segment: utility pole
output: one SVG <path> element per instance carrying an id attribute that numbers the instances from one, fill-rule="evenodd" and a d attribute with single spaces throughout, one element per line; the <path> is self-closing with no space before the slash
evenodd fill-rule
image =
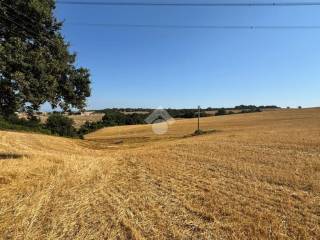
<path id="1" fill-rule="evenodd" d="M 200 132 L 200 106 L 198 106 L 198 132 Z"/>

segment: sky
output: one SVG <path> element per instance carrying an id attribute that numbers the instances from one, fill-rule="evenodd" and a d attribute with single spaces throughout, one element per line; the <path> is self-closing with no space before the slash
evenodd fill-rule
<path id="1" fill-rule="evenodd" d="M 65 20 L 62 32 L 71 45 L 71 50 L 77 53 L 77 65 L 90 69 L 92 82 L 92 95 L 88 100 L 88 109 L 100 109 L 112 107 L 182 108 L 209 107 L 229 107 L 244 104 L 312 107 L 320 105 L 320 29 L 190 29 L 122 28 L 81 25 L 84 23 L 186 25 L 266 25 L 270 26 L 291 25 L 320 25 L 320 6 L 296 7 L 140 7 L 82 6 L 57 4 L 55 13 L 59 20 Z"/>

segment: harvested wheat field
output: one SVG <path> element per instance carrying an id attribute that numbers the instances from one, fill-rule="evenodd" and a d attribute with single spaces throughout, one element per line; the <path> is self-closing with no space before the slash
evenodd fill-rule
<path id="1" fill-rule="evenodd" d="M 28 133 L 0 132 L 0 235 L 2 239 L 320 239 L 320 109 L 306 109 L 304 110 L 283 110 L 258 113 L 205 118 L 201 119 L 202 129 L 217 131 L 201 136 L 191 136 L 196 126 L 196 120 L 180 120 L 170 126 L 168 134 L 159 136 L 153 134 L 150 126 L 128 126 L 104 129 L 89 135 L 82 141 Z"/>

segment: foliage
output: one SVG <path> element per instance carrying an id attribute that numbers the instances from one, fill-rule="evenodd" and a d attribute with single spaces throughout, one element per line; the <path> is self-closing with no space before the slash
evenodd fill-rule
<path id="1" fill-rule="evenodd" d="M 261 109 L 256 107 L 252 105 L 247 109 L 243 109 L 239 112 L 237 113 L 233 111 L 228 111 L 224 108 L 218 109 L 218 110 L 215 114 L 215 116 L 229 115 L 234 114 L 241 114 L 248 113 L 261 112 Z M 239 107 L 238 109 L 240 109 Z"/>
<path id="2" fill-rule="evenodd" d="M 199 129 L 197 129 L 193 134 L 193 136 L 203 135 L 205 132 L 203 130 Z"/>
<path id="3" fill-rule="evenodd" d="M 120 112 L 108 112 L 110 113 L 106 113 L 102 120 L 105 124 L 109 126 L 124 125 L 130 125 L 143 124 L 146 117 L 144 114 L 139 114 L 135 113 L 131 114 L 124 114 Z"/>
<path id="4" fill-rule="evenodd" d="M 55 4 L 55 0 L 17 0 L 13 1 L 7 0 L 2 0 L 0 6 L 1 21 L 0 36 L 0 114 L 8 116 L 19 109 L 27 111 L 30 115 L 39 109 L 40 105 L 46 102 L 50 103 L 53 108 L 60 107 L 64 110 L 75 108 L 84 109 L 86 98 L 90 96 L 90 84 L 89 73 L 87 69 L 75 67 L 76 55 L 69 52 L 69 44 L 65 42 L 64 38 L 60 32 L 62 25 L 53 15 Z"/>
<path id="5" fill-rule="evenodd" d="M 192 134 L 190 135 L 193 136 L 197 136 L 207 134 L 214 133 L 218 131 L 213 129 L 207 130 L 198 129 Z"/>
<path id="6" fill-rule="evenodd" d="M 78 130 L 78 134 L 81 136 L 105 127 L 116 126 L 126 125 L 130 125 L 145 124 L 145 120 L 146 116 L 145 114 L 140 114 L 136 113 L 130 114 L 124 114 L 120 112 L 114 111 L 108 111 L 104 116 L 102 120 L 103 121 L 95 122 L 87 122 Z"/>
<path id="7" fill-rule="evenodd" d="M 102 121 L 96 122 L 90 122 L 88 121 L 83 124 L 78 131 L 74 127 L 74 121 L 67 116 L 60 113 L 54 113 L 50 114 L 45 124 L 41 124 L 39 120 L 35 117 L 31 117 L 28 119 L 18 118 L 15 114 L 4 117 L 0 117 L 0 130 L 11 130 L 24 131 L 39 132 L 49 134 L 57 135 L 66 137 L 83 138 L 84 135 L 97 130 L 105 127 L 125 125 L 129 125 L 144 124 L 145 114 L 125 114 L 117 112 L 108 112 L 110 113 L 105 115 Z"/>
<path id="8" fill-rule="evenodd" d="M 102 121 L 96 122 L 92 122 L 86 121 L 80 128 L 78 131 L 78 135 L 81 137 L 82 137 L 86 134 L 93 132 L 97 130 L 105 127 L 104 122 Z"/>
<path id="9" fill-rule="evenodd" d="M 143 112 L 150 113 L 154 110 L 153 109 L 147 108 L 105 108 L 107 109 L 97 110 L 92 110 L 98 113 L 102 113 L 117 112 L 123 112 L 130 113 L 141 112 L 139 113 Z"/>
<path id="10" fill-rule="evenodd" d="M 257 112 L 261 112 L 261 109 L 257 108 L 252 108 L 254 109 L 245 109 L 240 112 L 241 113 L 250 113 Z"/>
<path id="11" fill-rule="evenodd" d="M 77 136 L 77 134 L 76 130 L 73 126 L 74 121 L 70 118 L 61 114 L 51 114 L 48 118 L 46 124 L 45 123 L 46 128 L 50 130 L 52 135 L 53 134 L 63 136 L 73 137 Z"/>
<path id="12" fill-rule="evenodd" d="M 227 111 L 223 108 L 219 109 L 215 114 L 215 116 L 227 115 Z"/>
<path id="13" fill-rule="evenodd" d="M 30 120 L 26 119 L 20 119 L 16 116 L 15 115 L 11 115 L 5 118 L 1 116 L 0 117 L 0 130 L 7 130 L 20 131 L 33 132 L 37 132 L 46 134 L 50 134 L 50 131 L 46 129 L 43 125 L 39 123 L 39 120 L 34 119 L 34 118 Z"/>
<path id="14" fill-rule="evenodd" d="M 108 114 L 118 112 L 123 113 L 121 112 L 131 113 L 128 115 L 137 113 L 145 118 L 147 114 L 151 114 L 154 110 L 155 109 L 143 108 L 110 108 L 112 109 L 96 110 L 95 111 L 95 112 L 100 113 L 104 113 Z M 170 115 L 171 117 L 176 118 L 194 118 L 198 116 L 198 109 L 165 109 Z M 205 117 L 210 116 L 203 110 L 201 110 L 200 117 Z M 141 112 L 143 112 L 146 114 L 141 114 Z"/>
<path id="15" fill-rule="evenodd" d="M 263 105 L 258 107 L 254 105 L 238 105 L 240 106 L 235 106 L 235 109 L 240 110 L 256 109 L 258 108 L 261 109 L 275 109 L 279 108 L 278 106 L 274 105 L 269 105 L 263 106 Z"/>
<path id="16" fill-rule="evenodd" d="M 171 117 L 176 118 L 194 118 L 198 117 L 198 109 L 167 109 L 167 111 Z M 209 116 L 204 112 L 206 111 L 201 110 L 200 113 L 200 117 L 205 117 Z"/>

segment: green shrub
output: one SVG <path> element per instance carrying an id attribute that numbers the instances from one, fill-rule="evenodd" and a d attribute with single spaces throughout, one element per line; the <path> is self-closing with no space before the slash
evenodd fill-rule
<path id="1" fill-rule="evenodd" d="M 45 125 L 48 130 L 50 130 L 51 134 L 53 134 L 61 136 L 73 137 L 77 136 L 77 134 L 76 130 L 73 126 L 74 121 L 66 116 L 65 116 L 61 114 L 53 113 L 55 114 L 51 114 L 48 118 Z"/>
<path id="2" fill-rule="evenodd" d="M 131 125 L 144 124 L 144 120 L 146 117 L 146 115 L 144 114 L 132 113 L 134 114 L 126 114 L 119 112 L 107 112 L 104 116 L 102 120 L 105 126 L 110 126 L 127 125 Z"/>
<path id="3" fill-rule="evenodd" d="M 20 119 L 15 115 L 11 115 L 7 117 L 0 116 L 0 130 L 7 130 L 20 131 L 33 132 L 37 132 L 47 134 L 51 134 L 49 133 L 51 132 L 46 129 L 45 129 L 44 125 L 40 123 L 39 119 L 35 118 L 27 119 Z"/>
<path id="4" fill-rule="evenodd" d="M 174 118 L 197 118 L 198 116 L 198 109 L 166 109 L 170 116 Z M 200 115 L 200 117 L 205 117 L 209 116 L 205 111 L 201 110 Z"/>
<path id="5" fill-rule="evenodd" d="M 86 121 L 80 128 L 78 131 L 78 136 L 79 134 L 80 138 L 83 138 L 84 135 L 95 131 L 104 127 L 105 127 L 104 122 L 102 121 L 96 122 L 92 122 Z"/>
<path id="6" fill-rule="evenodd" d="M 250 109 L 246 109 L 241 111 L 240 113 L 248 113 L 261 112 L 261 109 L 259 108 L 254 108 Z"/>
<path id="7" fill-rule="evenodd" d="M 215 116 L 227 115 L 227 111 L 223 108 L 219 109 L 215 114 Z"/>
<path id="8" fill-rule="evenodd" d="M 130 125 L 145 124 L 145 120 L 146 116 L 145 114 L 140 114 L 136 113 L 130 114 L 125 114 L 120 112 L 109 110 L 111 111 L 106 112 L 104 116 L 101 121 L 97 122 L 88 122 L 88 121 L 83 124 L 77 132 L 80 137 L 82 137 L 86 134 L 90 133 L 102 128 L 106 127 L 117 126 L 126 125 Z"/>
<path id="9" fill-rule="evenodd" d="M 125 124 L 125 119 L 126 115 L 120 112 L 107 112 L 102 119 L 106 126 L 110 126 L 123 125 Z"/>

